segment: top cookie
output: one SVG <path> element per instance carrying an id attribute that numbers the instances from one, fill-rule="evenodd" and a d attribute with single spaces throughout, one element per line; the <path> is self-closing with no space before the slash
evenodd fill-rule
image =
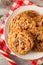
<path id="1" fill-rule="evenodd" d="M 33 33 L 35 32 L 35 27 L 36 25 L 34 20 L 29 16 L 28 17 L 28 13 L 26 13 L 31 11 L 25 11 L 21 13 L 14 17 L 11 21 L 10 26 L 10 32 L 11 30 L 14 31 L 16 30 L 14 29 L 18 30 L 17 29 L 22 31 L 23 30 L 29 31 Z"/>

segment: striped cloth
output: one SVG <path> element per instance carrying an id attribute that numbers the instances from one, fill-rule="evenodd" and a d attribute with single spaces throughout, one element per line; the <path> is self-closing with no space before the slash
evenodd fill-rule
<path id="1" fill-rule="evenodd" d="M 11 53 L 10 49 L 8 48 L 5 41 L 4 32 L 4 27 L 5 23 L 11 14 L 18 8 L 22 6 L 28 5 L 32 5 L 30 6 L 35 5 L 34 3 L 28 0 L 16 0 L 11 7 L 10 10 L 6 15 L 3 21 L 2 20 L 2 24 L 0 30 L 0 52 L 8 61 L 11 65 L 16 65 L 16 63 L 12 60 L 11 59 L 7 53 Z M 29 61 L 34 65 L 42 64 L 43 62 L 43 58 L 39 58 L 41 59 L 33 60 L 26 60 Z"/>

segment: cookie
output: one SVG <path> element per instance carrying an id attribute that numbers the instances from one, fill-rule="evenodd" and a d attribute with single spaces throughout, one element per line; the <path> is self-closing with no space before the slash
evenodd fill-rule
<path id="1" fill-rule="evenodd" d="M 33 50 L 39 52 L 43 52 L 43 39 L 42 41 L 43 38 L 40 36 L 43 36 L 42 34 L 38 36 L 37 35 L 34 41 L 35 43 Z"/>
<path id="2" fill-rule="evenodd" d="M 14 33 L 10 32 L 9 31 L 8 40 L 8 44 L 10 48 L 11 48 L 13 52 L 23 55 L 27 54 L 32 48 L 33 48 L 34 44 L 32 37 L 29 33 L 28 35 L 27 32 L 25 30 L 21 32 L 20 31 L 18 32 L 12 32 Z"/>
<path id="3" fill-rule="evenodd" d="M 43 15 L 41 15 L 35 18 L 36 25 L 35 29 L 35 33 L 40 39 L 40 41 L 42 37 L 43 38 Z M 43 39 L 42 39 L 42 40 L 43 40 Z"/>
<path id="4" fill-rule="evenodd" d="M 36 29 L 35 33 L 35 37 L 34 40 L 35 38 L 35 43 L 34 50 L 37 51 L 41 51 L 39 52 L 43 51 L 43 15 L 38 16 L 36 19 L 35 17 L 36 26 L 35 31 Z"/>
<path id="5" fill-rule="evenodd" d="M 35 32 L 35 26 L 36 26 L 35 22 L 31 17 L 27 16 L 28 15 L 24 12 L 21 13 L 14 17 L 13 18 L 11 21 L 10 26 L 10 30 L 15 31 L 15 28 L 17 31 L 17 29 L 22 31 L 23 30 L 29 31 L 33 33 Z M 22 16 L 22 14 L 23 14 L 23 15 Z"/>
<path id="6" fill-rule="evenodd" d="M 39 52 L 43 52 L 43 41 L 39 43 L 35 43 L 35 45 L 33 49 L 33 51 Z"/>
<path id="7" fill-rule="evenodd" d="M 34 18 L 34 19 L 36 23 L 36 27 L 43 26 L 43 15 L 41 15 Z"/>
<path id="8" fill-rule="evenodd" d="M 28 15 L 26 16 L 28 16 L 32 18 L 34 18 L 38 16 L 39 16 L 38 12 L 37 12 L 33 10 L 29 10 L 24 12 Z"/>

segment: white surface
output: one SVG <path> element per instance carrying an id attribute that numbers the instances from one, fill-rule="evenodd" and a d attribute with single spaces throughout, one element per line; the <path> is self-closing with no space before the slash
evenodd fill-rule
<path id="1" fill-rule="evenodd" d="M 0 65 L 10 65 L 10 64 L 0 53 Z"/>
<path id="2" fill-rule="evenodd" d="M 43 8 L 38 7 L 33 5 L 31 6 L 32 5 L 28 6 L 22 6 L 16 10 L 14 12 L 9 18 L 6 23 L 5 28 L 5 38 L 6 42 L 8 39 L 7 38 L 9 31 L 9 27 L 10 21 L 12 18 L 14 16 L 24 11 L 29 10 L 34 10 L 38 12 L 39 14 L 43 14 Z M 31 59 L 29 60 L 37 59 L 43 57 L 43 51 L 42 53 L 40 52 L 41 53 L 37 52 L 38 53 L 34 52 L 31 52 L 27 54 L 22 56 L 23 55 L 19 55 L 12 52 L 12 54 L 24 59 Z"/>
<path id="3" fill-rule="evenodd" d="M 11 55 L 10 55 L 13 60 L 13 61 L 17 63 L 17 65 L 33 65 L 31 63 L 21 59 L 15 56 Z M 4 57 L 0 54 L 0 65 L 11 65 Z"/>

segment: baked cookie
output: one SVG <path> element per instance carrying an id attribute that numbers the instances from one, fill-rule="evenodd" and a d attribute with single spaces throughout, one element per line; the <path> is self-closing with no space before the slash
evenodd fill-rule
<path id="1" fill-rule="evenodd" d="M 43 27 L 41 28 L 42 27 L 38 27 L 40 28 L 36 35 L 37 35 L 37 39 L 40 40 L 42 40 L 43 42 Z"/>
<path id="2" fill-rule="evenodd" d="M 43 51 L 43 15 L 38 16 L 36 19 L 35 17 L 36 26 L 35 31 L 36 29 L 35 33 L 35 37 L 37 37 L 33 39 L 35 39 L 35 43 L 34 50 L 37 51 L 41 51 L 39 52 Z"/>
<path id="3" fill-rule="evenodd" d="M 33 49 L 35 51 L 39 52 L 43 52 L 43 41 L 40 41 L 40 43 L 36 42 L 38 43 L 35 43 L 35 45 Z"/>
<path id="4" fill-rule="evenodd" d="M 27 16 L 27 15 L 24 11 L 22 16 L 22 13 L 19 14 L 12 19 L 10 25 L 10 31 L 15 31 L 15 29 L 18 30 L 22 30 L 20 31 L 24 30 L 29 31 L 33 33 L 35 32 L 35 26 L 36 26 L 35 22 L 31 17 Z"/>
<path id="5" fill-rule="evenodd" d="M 11 48 L 13 52 L 23 55 L 27 54 L 32 48 L 33 48 L 34 44 L 32 37 L 29 33 L 28 35 L 27 32 L 25 30 L 21 32 L 20 31 L 18 32 L 12 32 L 14 33 L 10 32 L 9 31 L 8 38 L 8 44 L 10 48 Z"/>
<path id="6" fill-rule="evenodd" d="M 27 10 L 29 11 L 25 11 L 26 15 L 32 18 L 34 18 L 38 16 L 39 16 L 38 12 L 37 12 L 33 10 Z"/>
<path id="7" fill-rule="evenodd" d="M 43 15 L 39 15 L 41 16 L 37 16 L 35 19 L 36 25 L 35 30 L 35 34 L 38 35 L 39 39 L 41 37 L 42 39 L 43 35 Z"/>
<path id="8" fill-rule="evenodd" d="M 40 26 L 39 29 L 35 35 L 34 38 L 35 44 L 34 49 L 35 51 L 39 51 L 42 52 L 43 50 L 43 27 L 41 28 Z"/>
<path id="9" fill-rule="evenodd" d="M 41 15 L 34 18 L 34 19 L 36 23 L 36 27 L 38 27 L 43 26 L 43 15 Z"/>

